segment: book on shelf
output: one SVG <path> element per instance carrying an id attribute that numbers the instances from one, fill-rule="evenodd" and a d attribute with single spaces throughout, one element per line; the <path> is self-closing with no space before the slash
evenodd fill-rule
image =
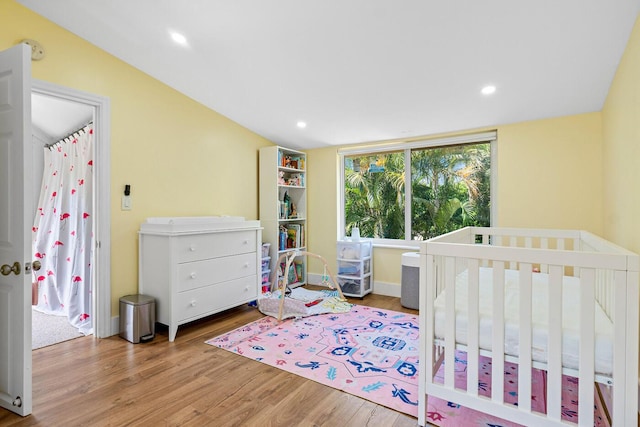
<path id="1" fill-rule="evenodd" d="M 304 267 L 302 263 L 294 261 L 289 267 L 287 278 L 287 284 L 290 284 L 303 281 L 304 275 Z M 277 273 L 278 277 L 285 277 L 286 262 L 281 262 L 278 268 Z"/>
<path id="2" fill-rule="evenodd" d="M 287 248 L 300 248 L 300 224 L 287 224 L 286 229 L 287 227 Z"/>
<path id="3" fill-rule="evenodd" d="M 288 224 L 285 226 L 287 235 L 286 246 L 287 249 L 292 248 L 300 248 L 305 247 L 305 228 L 303 224 L 297 224 Z"/>

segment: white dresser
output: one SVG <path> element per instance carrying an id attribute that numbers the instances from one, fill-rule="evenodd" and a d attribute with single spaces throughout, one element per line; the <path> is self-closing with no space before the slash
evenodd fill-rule
<path id="1" fill-rule="evenodd" d="M 258 220 L 246 220 L 241 217 L 175 217 L 171 218 L 149 218 L 141 225 L 139 233 L 139 293 L 156 298 L 157 322 L 169 326 L 169 341 L 174 341 L 179 325 L 255 300 L 259 294 L 261 282 L 261 249 L 262 229 Z"/>

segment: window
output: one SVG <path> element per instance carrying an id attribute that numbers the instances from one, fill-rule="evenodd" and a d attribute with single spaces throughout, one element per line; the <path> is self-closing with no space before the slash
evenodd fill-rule
<path id="1" fill-rule="evenodd" d="M 340 152 L 342 168 L 341 223 L 341 237 L 350 235 L 352 228 L 358 227 L 362 237 L 392 241 L 424 240 L 468 225 L 489 226 L 491 222 L 491 172 L 492 142 L 496 140 L 494 132 L 477 135 L 383 146 L 366 149 L 347 149 Z M 411 182 L 411 187 L 406 187 L 405 182 Z"/>

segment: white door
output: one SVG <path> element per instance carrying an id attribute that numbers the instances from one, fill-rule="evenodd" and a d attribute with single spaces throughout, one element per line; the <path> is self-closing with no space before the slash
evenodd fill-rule
<path id="1" fill-rule="evenodd" d="M 29 415 L 32 409 L 31 306 L 31 247 L 32 205 L 33 201 L 31 175 L 26 173 L 32 158 L 32 144 L 26 139 L 31 137 L 31 67 L 30 50 L 27 45 L 21 44 L 0 53 L 0 339 L 0 406 L 23 416 Z"/>

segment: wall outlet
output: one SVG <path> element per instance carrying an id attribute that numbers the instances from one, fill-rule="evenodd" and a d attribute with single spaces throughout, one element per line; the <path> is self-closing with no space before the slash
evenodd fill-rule
<path id="1" fill-rule="evenodd" d="M 123 194 L 121 202 L 121 210 L 130 210 L 132 209 L 132 205 L 131 196 L 124 196 Z"/>

